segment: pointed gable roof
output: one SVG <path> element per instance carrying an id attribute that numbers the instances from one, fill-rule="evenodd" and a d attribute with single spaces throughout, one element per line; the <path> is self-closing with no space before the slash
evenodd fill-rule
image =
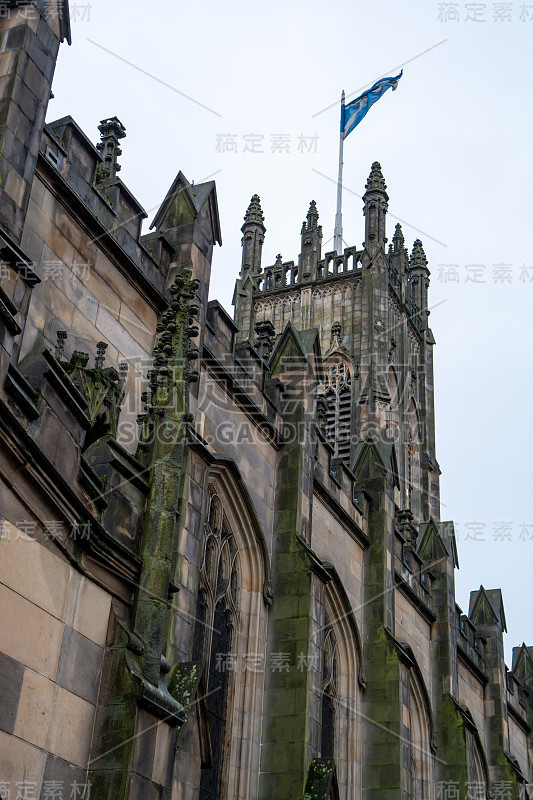
<path id="1" fill-rule="evenodd" d="M 454 567 L 458 565 L 457 550 L 453 522 L 436 523 L 432 518 L 429 522 L 420 524 L 416 550 L 418 554 L 422 559 L 430 561 L 436 561 L 442 558 L 452 557 Z"/>
<path id="2" fill-rule="evenodd" d="M 196 219 L 208 203 L 208 212 L 210 216 L 213 242 L 222 245 L 216 188 L 215 181 L 210 181 L 196 185 L 190 183 L 180 170 L 173 182 L 151 224 L 150 228 L 166 230 L 179 227 Z"/>
<path id="3" fill-rule="evenodd" d="M 501 589 L 495 589 L 487 590 L 481 585 L 479 590 L 471 592 L 470 597 L 469 612 L 468 616 L 475 625 L 497 625 L 501 627 L 502 631 L 507 631 Z"/>
<path id="4" fill-rule="evenodd" d="M 533 679 L 533 647 L 527 647 L 524 641 L 521 646 L 513 648 L 512 667 L 513 674 L 523 683 L 527 686 Z"/>
<path id="5" fill-rule="evenodd" d="M 317 363 L 321 363 L 319 333 L 317 328 L 298 331 L 293 324 L 289 321 L 284 330 L 277 338 L 269 361 L 271 373 L 275 373 L 278 368 L 282 359 L 286 361 L 290 359 L 294 360 L 294 363 L 302 365 L 308 363 L 310 357 L 314 353 Z"/>
<path id="6" fill-rule="evenodd" d="M 455 567 L 459 568 L 458 552 L 455 533 L 454 525 L 453 521 L 444 521 L 435 523 L 436 525 L 440 536 L 445 545 L 448 552 L 453 558 L 453 562 Z"/>
<path id="7" fill-rule="evenodd" d="M 247 293 L 251 295 L 256 288 L 256 284 L 254 281 L 254 279 L 249 272 L 248 272 L 243 279 L 239 278 L 236 279 L 232 301 L 232 305 L 236 305 L 238 296 L 245 296 Z"/>
<path id="8" fill-rule="evenodd" d="M 423 559 L 429 561 L 435 561 L 448 558 L 450 554 L 445 544 L 433 519 L 430 519 L 428 523 L 420 523 L 416 549 L 417 554 Z"/>
<path id="9" fill-rule="evenodd" d="M 394 484 L 399 489 L 399 474 L 395 443 L 369 439 L 359 442 L 355 451 L 352 471 L 356 476 L 360 473 L 364 473 L 364 466 L 372 460 L 381 470 L 385 474 L 392 472 Z"/>

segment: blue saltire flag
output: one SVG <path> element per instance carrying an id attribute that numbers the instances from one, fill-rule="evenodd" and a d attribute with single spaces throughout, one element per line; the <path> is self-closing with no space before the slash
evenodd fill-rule
<path id="1" fill-rule="evenodd" d="M 341 132 L 344 132 L 345 139 L 363 119 L 372 105 L 383 95 L 388 88 L 396 89 L 399 81 L 403 74 L 403 68 L 398 76 L 379 79 L 372 87 L 348 104 L 343 107 L 343 113 L 341 113 Z"/>

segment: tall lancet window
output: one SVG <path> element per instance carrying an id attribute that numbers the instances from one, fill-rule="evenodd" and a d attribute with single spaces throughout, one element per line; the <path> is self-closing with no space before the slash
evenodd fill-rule
<path id="1" fill-rule="evenodd" d="M 432 734 L 431 715 L 427 695 L 415 672 L 402 664 L 400 668 L 401 672 L 401 691 L 402 713 L 401 738 L 402 760 L 402 798 L 413 800 L 434 800 Z"/>
<path id="2" fill-rule="evenodd" d="M 413 488 L 412 483 L 413 472 L 412 457 L 412 452 L 413 446 L 411 429 L 410 428 L 408 433 L 407 452 L 407 487 L 408 503 L 408 507 L 411 507 L 412 489 Z"/>
<path id="3" fill-rule="evenodd" d="M 335 758 L 335 750 L 336 706 L 337 705 L 338 693 L 337 683 L 338 675 L 336 643 L 333 631 L 329 628 L 326 632 L 324 644 L 322 683 L 322 708 L 321 731 L 321 758 Z"/>
<path id="4" fill-rule="evenodd" d="M 334 760 L 336 777 L 333 796 L 338 800 L 361 800 L 362 753 L 361 720 L 358 708 L 361 699 L 360 694 L 362 675 L 360 671 L 360 637 L 347 598 L 343 593 L 337 574 L 333 571 L 331 581 L 325 586 L 325 609 L 322 648 L 320 735 L 316 743 L 321 758 Z"/>
<path id="5" fill-rule="evenodd" d="M 406 454 L 405 465 L 406 469 L 405 482 L 407 504 L 414 516 L 416 520 L 420 520 L 421 508 L 421 492 L 422 488 L 421 481 L 420 456 L 420 427 L 417 408 L 413 397 L 411 398 L 407 410 L 407 422 L 408 432 L 406 444 Z"/>
<path id="6" fill-rule="evenodd" d="M 478 794 L 479 800 L 486 800 L 488 797 L 488 773 L 485 759 L 479 741 L 479 734 L 475 731 L 471 730 L 465 726 L 465 731 L 467 751 L 467 757 L 468 779 L 470 784 L 474 787 Z"/>
<path id="7" fill-rule="evenodd" d="M 204 664 L 206 683 L 205 687 L 211 754 L 211 761 L 204 765 L 201 772 L 199 800 L 217 800 L 221 798 L 224 775 L 228 767 L 224 758 L 231 735 L 230 691 L 232 642 L 238 614 L 239 560 L 236 542 L 218 497 L 211 492 L 207 517 L 204 555 L 200 575 L 198 608 L 193 657 Z"/>

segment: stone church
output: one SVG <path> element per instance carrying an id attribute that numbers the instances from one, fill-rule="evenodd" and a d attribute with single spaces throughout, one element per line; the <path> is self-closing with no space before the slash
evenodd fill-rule
<path id="1" fill-rule="evenodd" d="M 117 118 L 102 120 L 97 144 L 69 117 L 44 123 L 59 44 L 70 39 L 68 1 L 0 2 L 0 798 L 4 800 L 404 800 L 514 800 L 532 797 L 533 647 L 516 646 L 510 666 L 504 662 L 503 637 L 506 626 L 501 590 L 478 587 L 465 614 L 454 601 L 454 571 L 459 566 L 453 522 L 440 520 L 433 395 L 433 336 L 429 323 L 429 268 L 420 239 L 409 249 L 398 224 L 388 245 L 386 223 L 389 197 L 379 162 L 372 164 L 363 199 L 362 246 L 324 253 L 317 205 L 311 201 L 302 229 L 298 259 L 262 264 L 265 220 L 258 195 L 253 195 L 242 224 L 242 260 L 235 286 L 233 317 L 208 295 L 213 251 L 221 242 L 215 183 L 192 184 L 179 172 L 145 235 L 140 230 L 147 213 L 118 175 L 125 128 Z"/>

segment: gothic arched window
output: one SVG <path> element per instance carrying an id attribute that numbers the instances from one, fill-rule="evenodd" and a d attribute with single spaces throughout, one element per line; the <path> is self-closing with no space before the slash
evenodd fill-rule
<path id="1" fill-rule="evenodd" d="M 478 740 L 478 733 L 465 727 L 467 755 L 468 782 L 473 787 L 473 791 L 477 791 L 477 795 L 484 800 L 488 797 L 488 776 L 486 762 Z"/>
<path id="2" fill-rule="evenodd" d="M 359 635 L 346 598 L 339 588 L 338 578 L 334 577 L 325 588 L 325 622 L 323 628 L 321 690 L 321 720 L 320 739 L 317 743 L 321 757 L 334 759 L 336 774 L 335 797 L 345 800 L 358 800 L 361 796 L 361 754 L 360 717 L 357 712 L 360 699 L 360 642 Z"/>
<path id="3" fill-rule="evenodd" d="M 324 643 L 322 682 L 322 708 L 321 731 L 321 758 L 335 758 L 335 730 L 337 697 L 338 693 L 337 682 L 337 664 L 336 643 L 333 631 L 330 627 L 326 632 Z"/>
<path id="4" fill-rule="evenodd" d="M 402 700 L 402 760 L 403 770 L 402 784 L 403 796 L 412 800 L 433 800 L 433 763 L 431 718 L 428 709 L 424 688 L 414 671 L 401 664 Z"/>
<path id="5" fill-rule="evenodd" d="M 201 770 L 199 799 L 204 800 L 220 800 L 225 765 L 225 754 L 231 733 L 231 716 L 228 700 L 233 667 L 232 643 L 238 617 L 239 565 L 238 548 L 219 499 L 212 491 L 209 498 L 204 555 L 200 575 L 197 621 L 195 631 L 193 658 L 204 664 L 207 714 L 211 746 L 211 762 Z"/>
<path id="6" fill-rule="evenodd" d="M 180 791 L 185 797 L 191 784 L 196 785 L 198 800 L 232 800 L 236 797 L 253 797 L 256 790 L 254 782 L 259 771 L 260 728 L 250 726 L 250 715 L 260 718 L 262 708 L 267 614 L 267 605 L 271 597 L 267 552 L 261 528 L 250 499 L 234 467 L 216 464 L 211 465 L 205 516 L 203 546 L 198 559 L 198 583 L 192 658 L 204 665 L 194 726 L 190 731 L 193 759 L 189 764 L 188 779 L 180 781 Z"/>

